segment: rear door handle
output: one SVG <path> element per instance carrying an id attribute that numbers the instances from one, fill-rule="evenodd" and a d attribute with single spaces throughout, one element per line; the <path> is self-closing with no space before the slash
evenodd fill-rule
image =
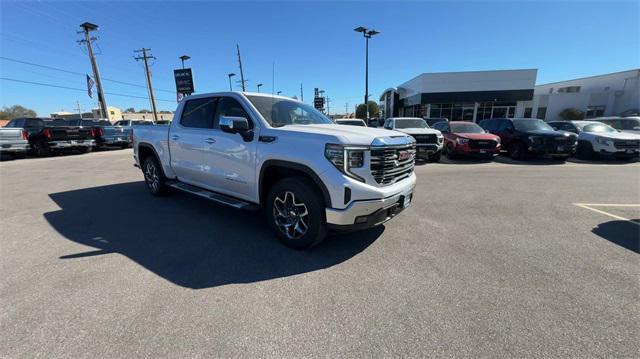
<path id="1" fill-rule="evenodd" d="M 211 144 L 215 143 L 217 141 L 213 138 L 207 138 L 205 141 L 206 143 Z"/>
<path id="2" fill-rule="evenodd" d="M 177 135 L 173 135 L 172 137 L 171 135 L 171 140 L 178 140 L 179 138 L 179 136 Z"/>

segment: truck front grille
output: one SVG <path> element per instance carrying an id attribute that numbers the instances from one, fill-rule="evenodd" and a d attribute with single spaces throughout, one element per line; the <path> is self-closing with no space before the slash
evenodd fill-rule
<path id="1" fill-rule="evenodd" d="M 433 134 L 425 134 L 421 135 L 413 135 L 411 136 L 415 138 L 417 144 L 436 144 L 437 142 L 437 135 Z"/>
<path id="2" fill-rule="evenodd" d="M 370 168 L 373 177 L 378 184 L 386 185 L 390 185 L 410 176 L 414 169 L 416 149 L 415 144 L 409 144 L 411 145 L 379 147 L 371 147 L 371 163 Z"/>
<path id="3" fill-rule="evenodd" d="M 640 141 L 634 140 L 623 140 L 619 141 L 614 141 L 614 146 L 618 149 L 638 149 L 640 146 Z"/>
<path id="4" fill-rule="evenodd" d="M 469 143 L 469 147 L 472 149 L 492 149 L 496 148 L 497 144 L 497 141 L 493 140 L 470 140 Z"/>

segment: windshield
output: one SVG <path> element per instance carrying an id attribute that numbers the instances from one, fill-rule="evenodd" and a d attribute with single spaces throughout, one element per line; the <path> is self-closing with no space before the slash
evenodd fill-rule
<path id="1" fill-rule="evenodd" d="M 616 132 L 618 131 L 613 128 L 605 124 L 587 124 L 589 125 L 585 125 L 582 129 L 582 131 L 586 132 L 603 133 Z"/>
<path id="2" fill-rule="evenodd" d="M 246 96 L 270 125 L 277 127 L 288 125 L 326 124 L 334 124 L 331 120 L 309 105 L 295 101 L 281 98 L 262 96 Z"/>
<path id="3" fill-rule="evenodd" d="M 476 124 L 472 123 L 450 123 L 451 132 L 456 133 L 484 133 L 484 131 L 481 127 Z"/>
<path id="4" fill-rule="evenodd" d="M 426 122 L 422 119 L 396 119 L 395 122 L 395 128 L 399 129 L 416 128 L 429 128 L 429 127 Z"/>
<path id="5" fill-rule="evenodd" d="M 517 130 L 523 132 L 540 130 L 547 131 L 554 131 L 553 128 L 543 121 L 542 120 L 526 119 L 521 120 L 513 120 L 514 125 Z"/>
<path id="6" fill-rule="evenodd" d="M 621 129 L 628 130 L 637 130 L 640 125 L 640 120 L 636 119 L 622 119 L 620 120 L 621 124 Z"/>
<path id="7" fill-rule="evenodd" d="M 364 122 L 360 120 L 337 120 L 336 123 L 338 124 L 345 125 L 349 125 L 365 127 L 366 126 Z"/>

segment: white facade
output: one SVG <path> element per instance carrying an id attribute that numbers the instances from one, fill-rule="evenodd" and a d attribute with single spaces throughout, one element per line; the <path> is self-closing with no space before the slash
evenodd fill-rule
<path id="1" fill-rule="evenodd" d="M 547 121 L 560 120 L 559 113 L 568 108 L 575 108 L 584 112 L 587 118 L 602 116 L 615 116 L 627 113 L 638 112 L 640 108 L 640 69 L 631 70 L 571 80 L 540 85 L 535 86 L 534 97 L 533 101 L 524 105 L 531 110 L 531 117 L 543 119 Z"/>

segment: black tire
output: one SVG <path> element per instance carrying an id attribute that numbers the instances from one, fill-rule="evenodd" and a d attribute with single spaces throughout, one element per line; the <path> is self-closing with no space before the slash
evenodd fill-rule
<path id="1" fill-rule="evenodd" d="M 510 147 L 509 152 L 511 159 L 516 160 L 520 160 L 524 158 L 526 153 L 526 149 L 524 147 L 522 143 L 516 142 L 517 143 L 513 143 Z"/>
<path id="2" fill-rule="evenodd" d="M 143 174 L 145 179 L 145 183 L 150 193 L 155 196 L 162 196 L 168 194 L 168 189 L 166 185 L 166 178 L 164 174 L 162 169 L 157 160 L 154 156 L 149 156 L 144 160 L 142 168 Z"/>
<path id="3" fill-rule="evenodd" d="M 454 160 L 458 157 L 454 150 L 454 147 L 452 143 L 448 143 L 446 147 L 446 155 L 448 159 Z"/>
<path id="4" fill-rule="evenodd" d="M 40 157 L 44 157 L 49 156 L 51 152 L 49 148 L 44 142 L 45 141 L 38 141 L 33 144 L 32 149 L 33 152 L 35 156 Z"/>
<path id="5" fill-rule="evenodd" d="M 77 150 L 82 154 L 84 154 L 92 152 L 92 147 L 86 146 L 88 147 L 81 147 Z"/>
<path id="6" fill-rule="evenodd" d="M 325 207 L 323 197 L 313 182 L 303 177 L 289 177 L 281 180 L 271 187 L 264 206 L 269 224 L 281 242 L 287 246 L 297 249 L 303 249 L 311 247 L 319 243 L 326 238 L 328 231 L 325 216 Z"/>
<path id="7" fill-rule="evenodd" d="M 592 159 L 594 156 L 594 152 L 592 144 L 589 142 L 583 141 L 579 141 L 578 144 L 577 148 L 576 155 L 579 159 L 588 160 Z"/>
<path id="8" fill-rule="evenodd" d="M 441 158 L 442 151 L 438 151 L 440 152 L 437 152 L 428 156 L 428 160 L 431 162 L 439 162 Z"/>

